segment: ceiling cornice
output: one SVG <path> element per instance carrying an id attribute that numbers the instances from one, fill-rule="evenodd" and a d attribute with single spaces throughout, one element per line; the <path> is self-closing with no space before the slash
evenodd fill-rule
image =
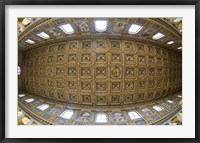
<path id="1" fill-rule="evenodd" d="M 83 40 L 96 39 L 100 38 L 101 39 L 105 39 L 122 40 L 127 40 L 127 41 L 129 40 L 137 42 L 144 43 L 151 45 L 156 46 L 160 48 L 164 48 L 169 50 L 169 49 L 174 51 L 178 53 L 181 53 L 181 51 L 178 51 L 175 49 L 170 48 L 163 44 L 157 43 L 155 40 L 155 42 L 151 40 L 141 38 L 137 37 L 130 36 L 126 35 L 116 35 L 100 34 L 95 34 L 91 35 L 72 35 L 69 37 L 70 36 L 62 37 L 63 38 L 52 39 L 48 41 L 46 41 L 42 43 L 36 44 L 29 48 L 29 49 L 38 48 L 43 46 L 47 46 L 52 44 L 64 42 L 76 40 Z"/>

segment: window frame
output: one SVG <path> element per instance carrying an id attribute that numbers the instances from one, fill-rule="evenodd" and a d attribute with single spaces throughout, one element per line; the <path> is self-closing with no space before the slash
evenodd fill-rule
<path id="1" fill-rule="evenodd" d="M 73 110 L 70 110 L 68 109 L 62 112 L 59 117 L 63 118 L 68 119 L 68 120 L 72 118 L 72 116 L 74 115 L 74 111 Z M 71 114 L 70 117 L 68 117 L 70 113 Z M 68 113 L 67 113 L 68 112 Z M 66 114 L 67 114 L 67 115 Z"/>
<path id="2" fill-rule="evenodd" d="M 44 111 L 50 107 L 49 104 L 43 104 L 39 106 L 36 108 L 42 111 Z M 44 107 L 45 106 L 47 107 Z"/>
<path id="3" fill-rule="evenodd" d="M 26 103 L 30 103 L 36 100 L 33 99 L 35 98 L 30 98 L 25 100 Z"/>
<path id="4" fill-rule="evenodd" d="M 97 113 L 95 116 L 95 123 L 108 123 L 108 115 L 105 113 Z M 98 116 L 101 116 L 101 120 L 100 122 L 98 118 L 100 118 Z M 103 117 L 102 116 L 106 117 L 104 118 L 106 119 L 102 119 Z M 104 120 L 106 121 L 101 121 Z"/>
<path id="5" fill-rule="evenodd" d="M 134 120 L 142 118 L 142 116 L 139 112 L 135 111 L 129 111 L 128 114 L 131 120 Z"/>
<path id="6" fill-rule="evenodd" d="M 96 32 L 106 32 L 108 28 L 108 21 L 103 19 L 99 20 L 101 19 L 97 20 L 94 20 L 94 27 Z M 105 21 L 105 29 L 98 29 L 98 27 L 99 27 L 97 23 L 101 21 L 101 22 L 104 21 Z"/>
<path id="7" fill-rule="evenodd" d="M 163 109 L 165 108 L 159 105 L 154 105 L 153 108 L 155 110 L 158 112 L 165 110 Z"/>

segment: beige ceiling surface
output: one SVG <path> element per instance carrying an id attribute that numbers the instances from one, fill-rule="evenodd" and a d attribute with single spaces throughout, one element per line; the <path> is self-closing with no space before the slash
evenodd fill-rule
<path id="1" fill-rule="evenodd" d="M 31 94 L 45 97 L 47 99 L 52 99 L 58 102 L 84 105 L 103 106 L 115 106 L 132 105 L 137 103 L 141 103 L 158 99 L 175 93 L 181 91 L 182 87 L 182 55 L 177 48 L 181 46 L 181 33 L 172 25 L 170 25 L 162 19 L 152 19 L 126 18 L 122 19 L 112 18 L 108 18 L 109 22 L 108 27 L 105 33 L 95 31 L 92 25 L 94 19 L 82 18 L 83 19 L 72 18 L 70 19 L 38 19 L 43 21 L 37 26 L 27 27 L 28 31 L 24 31 L 19 34 L 19 49 L 27 49 L 21 54 L 21 59 L 19 63 L 22 68 L 22 73 L 20 77 L 22 81 L 22 89 Z M 74 33 L 70 35 L 62 32 L 59 28 L 51 28 L 67 22 L 73 23 Z M 127 34 L 128 26 L 130 27 L 130 23 L 138 23 L 144 27 L 135 35 Z M 46 40 L 42 39 L 37 36 L 37 30 L 42 31 L 50 35 L 50 39 Z M 156 41 L 151 37 L 160 31 L 166 36 Z M 88 23 L 89 27 L 89 31 L 85 31 L 78 25 L 83 22 Z M 124 26 L 116 29 L 115 24 L 119 21 L 124 23 Z M 35 40 L 35 44 L 25 44 L 27 39 Z M 170 40 L 174 40 L 174 44 L 170 45 L 166 44 Z"/>

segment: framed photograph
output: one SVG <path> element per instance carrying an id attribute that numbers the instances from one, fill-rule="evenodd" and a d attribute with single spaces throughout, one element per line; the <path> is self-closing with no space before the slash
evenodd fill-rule
<path id="1" fill-rule="evenodd" d="M 200 142 L 199 125 L 199 112 L 200 106 L 198 85 L 199 79 L 198 67 L 199 62 L 200 6 L 199 0 L 180 0 L 160 1 L 156 0 L 110 1 L 92 1 L 88 0 L 82 1 L 59 1 L 47 0 L 37 1 L 19 0 L 11 1 L 1 1 L 0 33 L 1 53 L 1 66 L 0 127 L 0 137 L 2 143 L 21 142 L 107 142 L 154 142 L 158 141 L 195 143 Z"/>

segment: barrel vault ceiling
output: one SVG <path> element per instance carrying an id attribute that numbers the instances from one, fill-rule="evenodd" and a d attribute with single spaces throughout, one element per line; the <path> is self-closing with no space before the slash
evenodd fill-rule
<path id="1" fill-rule="evenodd" d="M 182 18 L 20 18 L 18 20 L 18 37 L 19 59 L 19 65 L 22 69 L 21 75 L 19 76 L 21 89 L 26 92 L 47 99 L 62 103 L 67 103 L 91 106 L 122 106 L 137 104 L 156 100 L 181 91 L 182 87 Z M 100 25 L 97 24 L 99 21 Z"/>
<path id="2" fill-rule="evenodd" d="M 180 47 L 182 47 L 182 18 L 18 18 L 18 33 L 19 31 L 18 42 L 19 40 L 18 46 L 20 50 L 26 50 L 30 48 L 36 47 L 62 41 L 77 39 L 83 39 L 99 37 L 109 37 L 115 39 L 129 39 L 137 41 L 141 41 L 153 44 L 162 47 L 180 52 Z M 102 32 L 95 31 L 95 24 L 94 24 L 96 20 L 106 20 L 107 24 L 106 30 Z M 70 24 L 73 29 L 73 34 L 67 34 L 59 27 L 66 24 Z M 136 25 L 141 26 L 141 30 L 135 34 L 130 34 L 129 30 L 132 24 Z M 162 33 L 165 37 L 155 40 L 151 37 L 158 33 Z M 38 36 L 38 34 L 42 32 L 46 33 L 49 37 L 47 40 Z M 30 44 L 24 41 L 29 39 L 35 42 L 34 44 Z M 174 43 L 171 44 L 166 44 L 171 41 Z"/>

